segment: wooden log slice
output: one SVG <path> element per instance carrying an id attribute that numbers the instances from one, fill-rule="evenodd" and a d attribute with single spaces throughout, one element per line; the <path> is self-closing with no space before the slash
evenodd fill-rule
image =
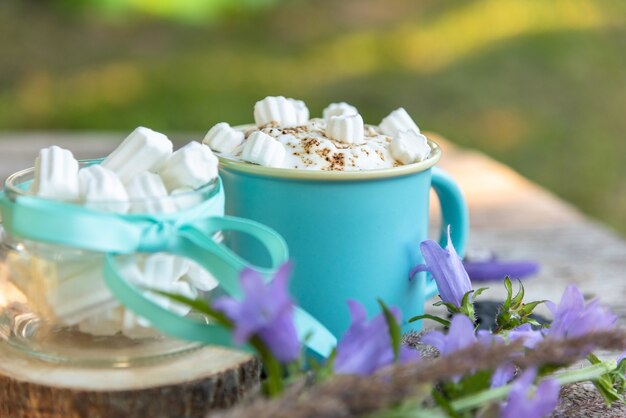
<path id="1" fill-rule="evenodd" d="M 160 362 L 126 368 L 89 368 L 50 363 L 32 358 L 16 351 L 4 343 L 0 343 L 0 417 L 13 418 L 94 418 L 135 417 L 139 418 L 158 417 L 178 418 L 187 417 L 204 417 L 209 411 L 230 406 L 247 396 L 257 392 L 259 387 L 261 365 L 257 359 L 243 352 L 213 347 L 204 347 L 192 352 Z"/>

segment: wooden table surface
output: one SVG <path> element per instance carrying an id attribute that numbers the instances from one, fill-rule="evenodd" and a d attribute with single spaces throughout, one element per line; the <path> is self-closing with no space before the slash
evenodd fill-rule
<path id="1" fill-rule="evenodd" d="M 626 290 L 626 241 L 603 225 L 584 216 L 569 204 L 559 199 L 539 186 L 530 182 L 509 168 L 478 152 L 454 147 L 449 142 L 432 135 L 433 139 L 441 144 L 444 152 L 440 165 L 455 178 L 464 192 L 469 205 L 471 222 L 469 251 L 491 250 L 503 259 L 525 259 L 539 262 L 542 268 L 539 274 L 525 281 L 527 300 L 549 299 L 557 302 L 567 284 L 576 283 L 588 298 L 599 297 L 619 315 L 623 324 L 626 317 L 626 306 L 623 302 Z M 107 133 L 38 133 L 16 134 L 0 133 L 0 178 L 5 178 L 11 173 L 31 166 L 39 149 L 54 144 L 71 149 L 77 158 L 97 158 L 108 154 L 123 138 L 123 134 Z M 615 416 L 626 412 L 624 405 L 610 411 L 605 410 L 600 399 L 587 386 L 570 389 L 555 416 Z M 487 299 L 502 299 L 504 291 L 500 283 L 488 283 L 489 289 L 483 297 Z M 181 135 L 173 137 L 176 147 L 200 135 Z M 439 219 L 435 203 L 431 209 L 434 231 Z M 437 309 L 427 308 L 431 313 Z"/>

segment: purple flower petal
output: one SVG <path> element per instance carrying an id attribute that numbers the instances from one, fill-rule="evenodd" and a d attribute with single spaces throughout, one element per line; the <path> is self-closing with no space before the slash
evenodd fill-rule
<path id="1" fill-rule="evenodd" d="M 504 338 L 500 335 L 494 334 L 487 330 L 479 330 L 476 332 L 477 340 L 481 343 L 486 345 L 495 344 L 500 344 L 506 342 Z"/>
<path id="2" fill-rule="evenodd" d="M 504 365 L 497 368 L 494 372 L 491 378 L 491 388 L 494 388 L 502 386 L 506 384 L 513 379 L 516 370 L 514 365 L 510 363 Z"/>
<path id="3" fill-rule="evenodd" d="M 432 331 L 426 334 L 422 338 L 422 342 L 426 344 L 432 345 L 440 351 L 441 356 L 447 356 L 472 344 L 478 342 L 474 333 L 474 325 L 467 316 L 461 314 L 453 315 L 447 335 L 437 331 Z"/>
<path id="4" fill-rule="evenodd" d="M 532 384 L 536 376 L 536 370 L 530 368 L 514 381 L 506 403 L 501 409 L 501 416 L 504 418 L 539 418 L 547 416 L 553 411 L 557 404 L 560 390 L 560 386 L 556 380 L 550 379 L 544 380 L 537 388 L 532 396 Z"/>
<path id="5" fill-rule="evenodd" d="M 351 315 L 352 322 L 349 329 L 345 333 L 338 345 L 334 366 L 335 373 L 344 374 L 370 375 L 382 367 L 392 364 L 394 360 L 394 354 L 387 322 L 382 312 L 368 321 L 365 309 L 362 305 L 355 301 L 348 301 L 348 305 Z M 403 363 L 419 359 L 418 352 L 402 345 L 399 355 L 399 362 Z M 396 308 L 389 308 L 398 321 L 400 318 L 400 311 Z"/>
<path id="6" fill-rule="evenodd" d="M 552 323 L 546 334 L 551 337 L 562 338 L 574 338 L 588 333 L 612 329 L 617 320 L 617 316 L 612 313 L 609 309 L 601 306 L 597 300 L 594 300 L 585 305 L 584 298 L 579 289 L 574 285 L 569 285 L 564 292 L 558 306 L 551 304 L 548 305 L 554 316 Z"/>
<path id="7" fill-rule="evenodd" d="M 454 249 L 450 235 L 450 227 L 448 227 L 448 242 L 445 249 L 441 248 L 438 243 L 431 240 L 424 241 L 420 244 L 420 248 L 425 261 L 425 265 L 419 265 L 413 268 L 412 272 L 417 272 L 427 270 L 431 273 L 437 285 L 442 301 L 455 305 L 460 308 L 463 297 L 466 293 L 472 290 L 471 283 L 468 275 L 463 266 L 462 261 Z"/>
<path id="8" fill-rule="evenodd" d="M 417 273 L 424 272 L 430 272 L 427 265 L 425 264 L 419 264 L 417 265 L 411 269 L 409 276 L 410 279 L 414 279 L 413 278 Z"/>
<path id="9" fill-rule="evenodd" d="M 348 300 L 347 302 L 351 318 L 351 322 L 354 324 L 359 324 L 364 323 L 367 319 L 367 313 L 364 306 L 358 302 L 354 300 Z"/>
<path id="10" fill-rule="evenodd" d="M 512 341 L 519 339 L 523 339 L 523 345 L 527 348 L 532 349 L 540 342 L 545 338 L 542 332 L 537 330 L 533 330 L 530 324 L 523 324 L 514 329 L 509 332 L 509 339 Z"/>
<path id="11" fill-rule="evenodd" d="M 285 363 L 293 360 L 298 357 L 300 350 L 300 346 L 294 322 L 291 315 L 283 315 L 277 317 L 270 325 L 265 327 L 258 331 L 259 337 L 265 342 L 272 353 L 280 362 Z"/>
<path id="12" fill-rule="evenodd" d="M 290 264 L 287 263 L 280 268 L 271 282 L 267 283 L 259 273 L 250 269 L 243 270 L 240 277 L 241 287 L 244 295 L 241 301 L 228 297 L 221 297 L 213 302 L 213 308 L 223 313 L 235 324 L 233 339 L 235 343 L 242 344 L 249 340 L 254 334 L 260 338 L 279 361 L 285 363 L 295 360 L 300 355 L 300 346 L 293 318 L 293 304 L 289 296 L 287 288 L 290 269 Z"/>
<path id="13" fill-rule="evenodd" d="M 448 355 L 477 342 L 474 330 L 474 325 L 470 319 L 467 316 L 458 314 L 453 317 L 449 329 L 447 342 L 442 355 Z"/>
<path id="14" fill-rule="evenodd" d="M 421 343 L 434 346 L 437 350 L 441 352 L 445 346 L 446 340 L 446 335 L 439 331 L 431 331 L 424 334 L 421 339 Z"/>

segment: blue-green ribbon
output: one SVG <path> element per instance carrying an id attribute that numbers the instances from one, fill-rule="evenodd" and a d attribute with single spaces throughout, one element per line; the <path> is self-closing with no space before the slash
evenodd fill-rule
<path id="1" fill-rule="evenodd" d="M 259 223 L 239 218 L 223 216 L 224 194 L 220 178 L 209 198 L 192 208 L 169 214 L 120 214 L 97 211 L 83 206 L 44 199 L 33 196 L 21 195 L 12 200 L 0 191 L 0 209 L 4 228 L 8 234 L 19 238 L 105 253 L 103 272 L 104 281 L 112 293 L 124 306 L 140 316 L 145 318 L 156 328 L 166 334 L 186 340 L 232 347 L 233 343 L 230 331 L 215 323 L 207 323 L 173 313 L 149 299 L 142 290 L 124 279 L 116 264 L 115 257 L 124 254 L 165 252 L 191 259 L 211 273 L 226 293 L 237 298 L 242 296 L 238 278 L 243 269 L 252 268 L 269 280 L 281 265 L 288 260 L 288 251 L 285 241 L 277 232 Z M 271 267 L 267 268 L 252 265 L 224 245 L 214 240 L 215 233 L 225 231 L 236 231 L 254 236 L 267 250 L 271 259 Z M 313 317 L 299 307 L 295 307 L 294 312 L 296 327 L 300 338 L 312 352 L 326 358 L 336 344 L 336 338 Z"/>

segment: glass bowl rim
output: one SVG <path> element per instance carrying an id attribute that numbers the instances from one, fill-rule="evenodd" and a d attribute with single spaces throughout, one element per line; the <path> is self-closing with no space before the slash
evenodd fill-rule
<path id="1" fill-rule="evenodd" d="M 97 210 L 99 206 L 115 204 L 127 204 L 166 201 L 171 201 L 176 202 L 188 198 L 202 196 L 209 198 L 218 193 L 221 187 L 221 183 L 219 176 L 197 188 L 190 191 L 181 192 L 174 195 L 168 194 L 167 196 L 149 197 L 138 199 L 116 200 L 100 200 L 89 202 L 89 207 Z M 35 195 L 18 186 L 26 181 L 17 182 L 19 178 L 34 174 L 34 166 L 15 172 L 8 176 L 4 183 L 4 190 L 10 199 L 14 199 L 21 196 L 26 196 L 43 200 L 71 204 L 79 206 L 85 206 L 83 202 L 70 201 L 66 201 Z M 81 167 L 85 167 L 96 164 L 100 164 L 105 158 L 96 158 L 92 159 L 83 159 L 77 160 Z"/>

